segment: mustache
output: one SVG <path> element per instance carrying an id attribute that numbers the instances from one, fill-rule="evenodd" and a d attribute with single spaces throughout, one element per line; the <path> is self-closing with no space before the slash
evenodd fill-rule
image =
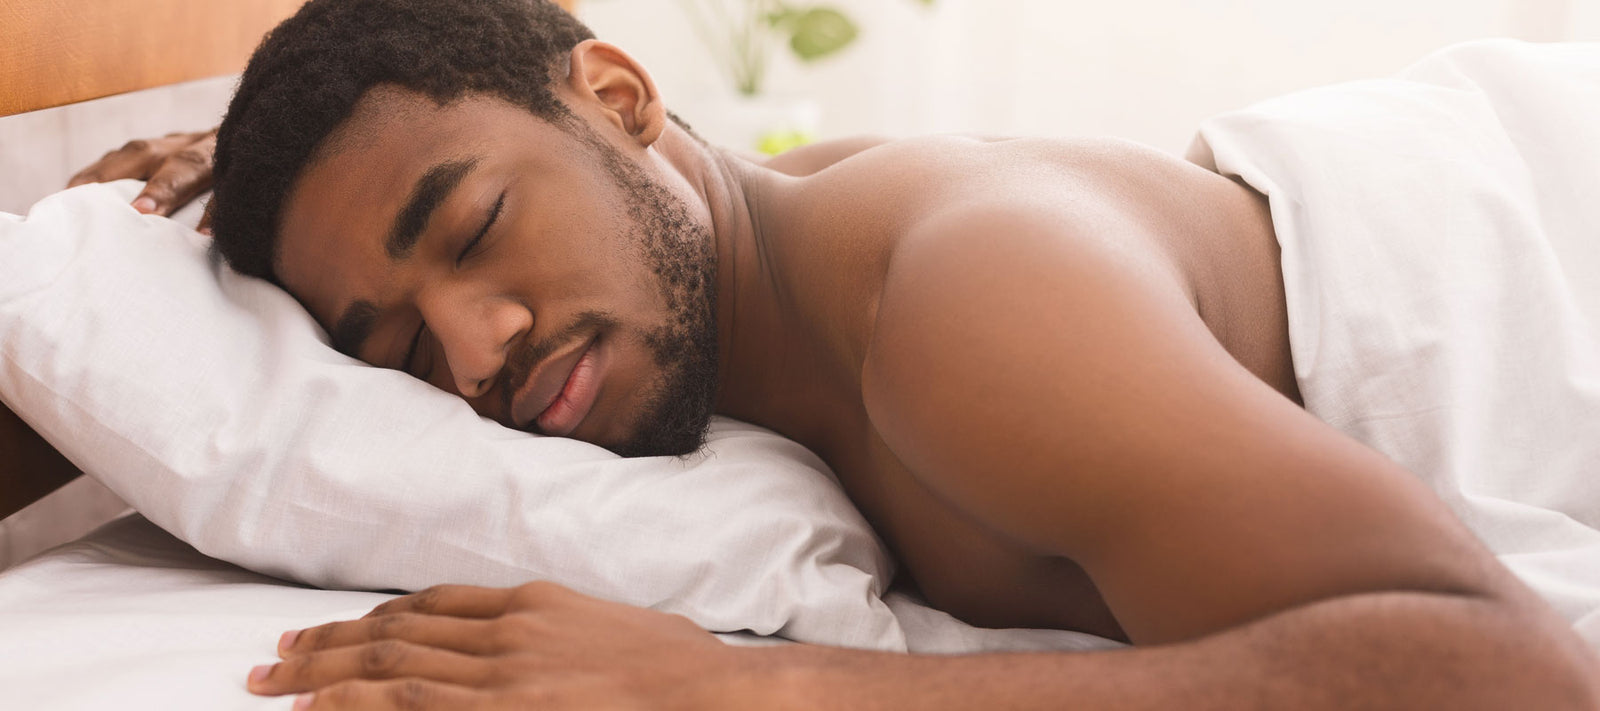
<path id="1" fill-rule="evenodd" d="M 511 412 L 513 396 L 521 390 L 531 376 L 534 368 L 566 343 L 599 331 L 616 329 L 621 323 L 607 311 L 587 311 L 581 313 L 568 325 L 559 331 L 533 343 L 527 343 L 510 355 L 502 372 L 501 404 L 503 412 Z"/>

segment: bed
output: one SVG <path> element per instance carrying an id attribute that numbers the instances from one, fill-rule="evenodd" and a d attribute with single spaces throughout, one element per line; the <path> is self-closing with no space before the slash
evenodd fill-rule
<path id="1" fill-rule="evenodd" d="M 0 151 L 0 178 L 32 170 L 31 198 L 0 213 L 0 400 L 105 487 L 96 515 L 75 524 L 89 533 L 0 572 L 0 702 L 25 708 L 288 708 L 290 700 L 252 697 L 243 685 L 250 666 L 270 661 L 280 632 L 359 615 L 395 593 L 445 582 L 500 586 L 547 578 L 601 597 L 682 614 L 734 644 L 806 642 L 917 652 L 1104 649 L 1116 643 L 1066 631 L 973 629 L 892 587 L 894 563 L 819 460 L 797 445 L 751 425 L 718 420 L 704 453 L 681 461 L 623 460 L 581 442 L 513 433 L 478 418 L 461 402 L 400 374 L 353 362 L 328 349 L 325 335 L 286 294 L 210 262 L 194 208 L 171 219 L 137 215 L 129 207 L 137 182 L 86 186 L 45 197 L 71 170 L 127 138 L 210 125 L 228 91 L 227 78 L 179 84 L 193 105 L 161 114 L 120 95 L 47 113 L 41 107 L 234 71 L 256 35 L 296 2 L 227 5 L 172 0 L 139 5 L 143 19 L 86 2 L 7 2 L 0 11 L 7 28 L 73 28 L 63 40 L 14 43 L 0 50 L 0 79 L 7 111 L 25 111 L 0 127 L 94 124 L 107 135 L 92 146 L 57 133 L 58 167 L 43 169 Z M 1356 421 L 1335 423 L 1419 473 L 1444 473 L 1430 483 L 1505 562 L 1600 648 L 1600 511 L 1583 452 L 1561 491 L 1511 465 L 1539 467 L 1534 446 L 1497 468 L 1487 456 L 1461 459 L 1484 470 L 1457 477 Z M 1220 117 L 1201 129 L 1218 168 L 1267 182 L 1249 159 L 1289 157 L 1312 142 L 1260 130 L 1276 111 L 1298 119 L 1273 125 L 1313 126 L 1332 119 L 1313 93 Z M 1412 71 L 1414 83 L 1436 82 L 1450 98 L 1478 53 L 1543 58 L 1544 51 L 1492 43 L 1444 54 Z M 1399 191 L 1340 189 L 1306 202 L 1327 206 L 1331 230 Z M 191 12 L 211 23 L 255 23 L 236 33 L 206 33 L 216 51 L 170 51 L 193 27 L 177 19 Z M 1592 445 L 1593 422 L 1556 418 L 1545 427 L 1571 450 Z M 1599 383 L 1592 339 L 1542 351 L 1570 353 L 1581 382 Z M 1587 339 L 1600 301 L 1559 312 L 1569 322 L 1549 333 Z M 1409 224 L 1423 210 L 1409 202 L 1381 214 L 1405 224 L 1371 234 L 1422 233 L 1449 220 Z M 1356 413 L 1392 403 L 1398 388 L 1326 387 L 1326 397 L 1372 396 Z M 1600 265 L 1589 230 L 1560 247 L 1588 253 L 1586 284 Z M 31 509 L 4 522 L 7 536 L 60 514 Z M 1502 111 L 1476 114 L 1499 148 Z M 1520 94 L 1529 121 L 1559 114 Z M 1600 72 L 1593 49 L 1571 49 L 1588 72 Z M 1287 176 L 1323 176 L 1325 166 L 1358 164 L 1329 160 Z M 57 496 L 58 511 L 84 511 L 82 497 Z M 1549 96 L 1567 100 L 1569 78 L 1551 82 Z M 1390 262 L 1425 267 L 1439 261 L 1429 254 Z M 1379 82 L 1337 92 L 1369 90 L 1384 97 L 1392 85 Z M 1337 411 L 1306 390 L 1313 412 Z M 1531 377 L 1478 379 L 1530 387 Z M 1574 174 L 1588 176 L 1592 160 L 1575 160 Z M 1572 131 L 1600 146 L 1585 122 Z M 84 80 L 38 82 L 48 72 Z M 1395 310 L 1387 300 L 1371 311 L 1382 318 Z M 1485 231 L 1482 244 L 1499 245 L 1500 233 Z M 1460 233 L 1432 234 L 1459 245 Z M 1409 435 L 1400 445 L 1437 441 Z M 1458 205 L 1431 208 L 1455 216 Z"/>
<path id="2" fill-rule="evenodd" d="M 517 500 L 565 501 L 558 517 L 574 534 L 542 571 L 593 593 L 691 615 L 732 644 L 784 643 L 787 638 L 926 652 L 1097 648 L 1113 643 L 1065 631 L 974 629 L 887 587 L 894 574 L 880 544 L 852 510 L 820 462 L 776 435 L 731 422 L 718 423 L 709 457 L 661 471 L 661 465 L 613 460 L 576 443 L 534 442 L 493 433 L 467 411 L 417 393 L 440 409 L 441 427 L 471 429 L 492 441 L 481 456 L 483 471 L 494 470 L 498 457 L 541 448 L 588 479 L 625 472 L 638 501 L 674 501 L 673 487 L 710 485 L 750 500 L 780 499 L 815 508 L 780 526 L 762 522 L 764 547 L 719 563 L 714 540 L 688 558 L 674 558 L 672 532 L 729 529 L 729 536 L 753 538 L 729 524 L 727 513 L 666 506 L 644 513 L 582 504 L 606 497 L 579 484 L 530 490 L 532 477 L 503 480 L 501 492 L 443 502 L 423 478 L 374 482 L 277 481 L 270 497 L 233 472 L 205 465 L 176 473 L 152 468 L 147 458 L 183 459 L 64 423 L 54 394 L 30 400 L 15 349 L 0 364 L 8 405 L 67 454 L 74 470 L 44 479 L 49 487 L 71 478 L 79 467 L 91 473 L 0 524 L 0 690 L 6 708 L 97 709 L 106 708 L 288 708 L 292 700 L 249 695 L 243 684 L 252 666 L 272 660 L 280 632 L 361 614 L 396 593 L 441 581 L 507 585 L 531 575 L 516 555 L 493 549 L 523 535 L 523 527 L 552 519 L 519 514 Z M 149 279 L 128 285 L 129 290 L 159 293 L 193 276 L 194 283 L 221 280 L 226 296 L 281 316 L 293 308 L 270 288 L 233 279 L 207 266 L 202 237 L 191 229 L 199 217 L 197 205 L 168 219 L 134 215 L 125 206 L 138 184 L 126 182 L 71 191 L 34 203 L 64 183 L 68 173 L 122 141 L 170 130 L 204 128 L 218 116 L 239 67 L 264 29 L 293 11 L 296 0 L 163 0 L 143 4 L 56 0 L 0 2 L 0 134 L 45 148 L 26 154 L 8 150 L 0 162 L 5 174 L 32 173 L 7 187 L 0 213 L 0 262 L 16 263 L 30 239 L 24 231 L 92 213 L 125 227 L 112 232 L 150 232 L 133 240 L 166 240 L 187 276 L 148 290 Z M 94 260 L 137 274 L 145 248 L 121 252 L 130 239 L 74 235 L 73 228 L 52 228 L 39 250 L 82 237 L 70 263 Z M 293 536 L 307 521 L 294 516 L 322 517 L 320 535 L 387 541 L 390 553 L 367 556 L 351 549 L 320 550 Z M 758 607 L 776 611 L 772 619 L 714 603 L 730 569 L 747 568 Z M 462 536 L 427 531 L 428 523 L 475 517 L 464 513 L 488 500 L 513 500 L 488 514 L 493 520 Z M 760 566 L 775 550 L 824 557 L 819 567 L 764 575 Z M 413 491 L 428 503 L 368 497 L 328 518 L 351 491 Z M 292 510 L 265 513 L 256 505 L 280 492 L 298 489 L 306 497 Z M 167 505 L 196 491 L 215 496 L 205 517 Z M 131 320 L 126 314 L 72 320 L 76 328 L 113 330 Z M 607 551 L 637 548 L 641 539 L 661 545 L 637 560 L 606 561 Z M 60 276 L 53 287 L 92 298 L 97 280 L 75 282 Z M 385 525 L 373 522 L 408 507 L 435 519 L 400 519 L 414 525 Z M 597 529 L 628 529 L 636 538 L 607 544 L 584 533 Z M 0 302 L 15 307 L 17 274 L 0 275 Z M 849 593 L 785 595 L 784 588 L 831 586 Z M 340 361 L 338 378 L 384 378 Z M 129 417 L 159 420 L 183 402 L 155 407 Z M 232 446 L 211 435 L 182 438 L 214 449 Z M 86 385 L 90 397 L 110 397 L 105 386 Z M 779 465 L 752 468 L 747 462 L 778 459 Z"/>

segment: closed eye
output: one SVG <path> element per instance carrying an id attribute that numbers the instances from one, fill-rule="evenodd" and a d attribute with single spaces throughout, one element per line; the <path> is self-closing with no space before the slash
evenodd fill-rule
<path id="1" fill-rule="evenodd" d="M 401 366 L 401 370 L 409 374 L 416 375 L 413 371 L 413 368 L 422 338 L 423 334 L 426 329 L 425 323 L 419 326 L 409 345 Z"/>
<path id="2" fill-rule="evenodd" d="M 506 195 L 502 191 L 484 224 L 462 249 L 456 261 L 457 266 L 461 265 L 467 258 L 471 256 L 485 236 L 495 223 L 502 211 Z M 425 322 L 420 324 L 409 344 L 401 366 L 402 371 L 420 378 L 426 375 L 413 372 L 426 326 Z"/>
<path id="3" fill-rule="evenodd" d="M 473 238 L 466 243 L 455 262 L 458 267 L 471 255 L 494 224 L 501 213 L 505 199 L 505 194 L 503 191 L 497 200 L 484 224 Z"/>

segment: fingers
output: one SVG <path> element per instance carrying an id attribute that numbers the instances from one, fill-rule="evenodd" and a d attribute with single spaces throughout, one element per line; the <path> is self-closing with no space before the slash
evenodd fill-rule
<path id="1" fill-rule="evenodd" d="M 257 667 L 251 671 L 246 684 L 251 692 L 266 695 L 278 695 L 318 689 L 345 681 L 358 679 L 377 680 L 412 678 L 468 686 L 487 686 L 493 681 L 494 665 L 488 660 L 447 650 L 431 648 L 396 640 L 385 640 L 368 644 L 321 651 L 291 657 L 277 664 Z"/>
<path id="2" fill-rule="evenodd" d="M 214 133 L 206 135 L 165 158 L 154 168 L 144 188 L 132 203 L 141 212 L 167 216 L 211 188 L 214 176 L 213 161 L 216 139 Z"/>
<path id="3" fill-rule="evenodd" d="M 212 219 L 212 209 L 213 205 L 211 202 L 207 202 L 196 230 L 204 234 L 211 235 L 212 233 L 211 223 Z"/>
<path id="4" fill-rule="evenodd" d="M 100 159 L 72 177 L 68 184 L 68 188 L 92 182 L 103 182 L 127 178 L 146 179 L 165 154 L 163 149 L 170 149 L 173 139 L 140 140 L 132 140 L 120 148 L 107 153 Z"/>
<path id="5" fill-rule="evenodd" d="M 406 613 L 395 613 L 323 625 L 296 632 L 286 633 L 280 640 L 278 652 L 285 659 L 293 656 L 387 640 L 395 640 L 473 655 L 484 655 L 498 652 L 501 635 L 497 621 Z"/>
<path id="6" fill-rule="evenodd" d="M 215 150 L 216 129 L 201 132 L 170 134 L 163 138 L 134 140 L 110 152 L 72 177 L 67 184 L 69 188 L 92 182 L 103 182 L 128 178 L 148 181 L 146 186 L 133 202 L 135 208 L 144 213 L 169 215 L 210 188 L 213 182 L 213 158 Z"/>
<path id="7" fill-rule="evenodd" d="M 410 613 L 484 619 L 499 616 L 507 610 L 512 601 L 517 589 L 487 588 L 457 585 L 439 585 L 417 593 L 390 600 L 376 607 L 362 619 L 386 615 Z"/>
<path id="8" fill-rule="evenodd" d="M 418 711 L 432 709 L 469 711 L 488 707 L 490 698 L 482 692 L 457 686 L 413 679 L 386 681 L 370 681 L 360 680 L 343 682 L 297 699 L 294 711 Z"/>

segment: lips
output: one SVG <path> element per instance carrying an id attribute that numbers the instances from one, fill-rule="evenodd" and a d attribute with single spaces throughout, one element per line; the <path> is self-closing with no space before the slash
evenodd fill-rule
<path id="1" fill-rule="evenodd" d="M 590 336 L 551 356 L 536 366 L 512 400 L 512 420 L 517 428 L 525 430 L 536 424 L 540 433 L 556 436 L 565 436 L 578 426 L 593 401 L 598 382 L 597 336 Z"/>

